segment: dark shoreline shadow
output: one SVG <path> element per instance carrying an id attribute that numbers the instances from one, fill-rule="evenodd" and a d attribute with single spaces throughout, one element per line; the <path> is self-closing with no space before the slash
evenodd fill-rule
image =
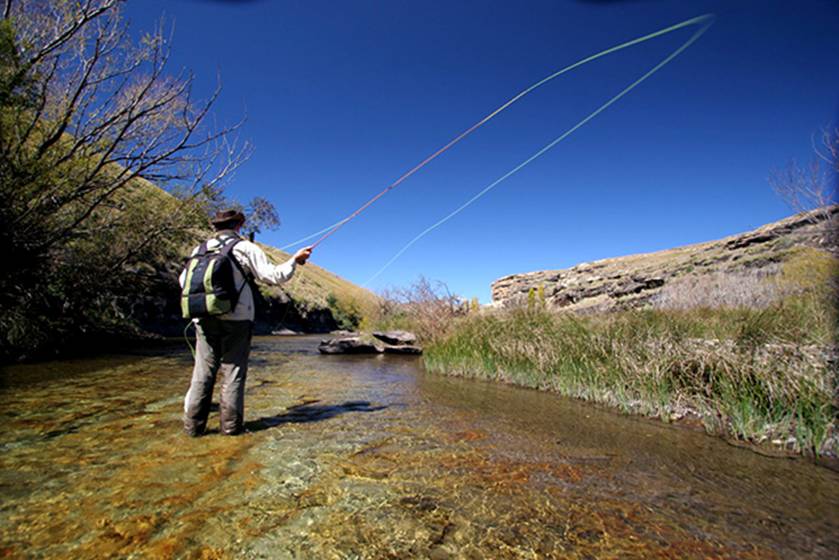
<path id="1" fill-rule="evenodd" d="M 374 412 L 386 409 L 388 405 L 373 405 L 367 401 L 346 401 L 342 403 L 330 405 L 326 404 L 302 404 L 290 407 L 284 412 L 279 414 L 245 422 L 245 430 L 252 432 L 261 431 L 289 423 L 306 423 L 323 421 L 349 412 Z"/>

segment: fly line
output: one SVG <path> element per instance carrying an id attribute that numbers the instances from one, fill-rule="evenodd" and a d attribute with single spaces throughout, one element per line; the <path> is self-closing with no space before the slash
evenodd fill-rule
<path id="1" fill-rule="evenodd" d="M 317 246 L 387 193 L 395 188 L 432 161 L 525 96 L 556 78 L 579 67 L 611 54 L 687 27 L 699 27 L 687 40 L 640 77 L 574 125 L 539 150 L 478 192 L 458 207 L 419 233 L 391 257 L 364 285 L 371 283 L 412 246 L 422 238 L 454 217 L 491 191 L 501 183 L 543 155 L 660 70 L 678 56 L 703 35 L 713 23 L 714 18 L 713 14 L 705 14 L 681 22 L 640 37 L 625 42 L 589 56 L 571 64 L 538 81 L 521 91 L 420 162 L 374 196 L 345 218 L 327 227 L 284 246 L 283 249 L 291 248 L 312 239 L 317 238 L 312 247 Z"/>

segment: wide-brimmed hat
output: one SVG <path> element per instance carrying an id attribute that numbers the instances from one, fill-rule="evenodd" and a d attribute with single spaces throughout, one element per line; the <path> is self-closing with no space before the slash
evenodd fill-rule
<path id="1" fill-rule="evenodd" d="M 219 211 L 210 221 L 214 226 L 225 225 L 233 225 L 245 222 L 245 215 L 240 210 L 234 209 L 227 209 L 229 210 Z"/>

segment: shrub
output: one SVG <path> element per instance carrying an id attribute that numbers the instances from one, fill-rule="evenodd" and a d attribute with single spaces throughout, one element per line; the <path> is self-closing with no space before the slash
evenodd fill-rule
<path id="1" fill-rule="evenodd" d="M 339 299 L 335 294 L 330 293 L 327 297 L 327 304 L 338 327 L 343 330 L 356 330 L 362 321 L 363 316 L 360 305 L 353 297 L 344 297 Z"/>
<path id="2" fill-rule="evenodd" d="M 430 281 L 421 276 L 414 284 L 407 288 L 389 290 L 382 294 L 378 311 L 371 322 L 377 329 L 404 329 L 414 332 L 422 342 L 428 342 L 437 340 L 446 335 L 453 326 L 456 318 L 466 315 L 469 310 L 467 305 L 462 304 L 459 297 L 451 293 L 444 283 Z"/>

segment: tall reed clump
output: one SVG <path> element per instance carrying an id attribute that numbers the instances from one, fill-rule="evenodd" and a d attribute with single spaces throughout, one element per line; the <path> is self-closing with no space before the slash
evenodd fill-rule
<path id="1" fill-rule="evenodd" d="M 807 283 L 793 277 L 801 271 L 812 277 L 814 255 L 791 261 L 772 282 L 792 282 L 797 288 L 764 307 L 642 309 L 592 316 L 553 312 L 538 306 L 461 317 L 448 334 L 426 348 L 425 365 L 431 371 L 507 382 L 614 406 L 623 411 L 659 417 L 667 421 L 689 415 L 699 418 L 708 432 L 731 438 L 761 443 L 767 440 L 799 452 L 837 454 L 837 376 L 835 358 L 837 324 L 835 294 L 829 282 Z M 833 279 L 836 271 L 818 258 L 825 276 Z"/>

